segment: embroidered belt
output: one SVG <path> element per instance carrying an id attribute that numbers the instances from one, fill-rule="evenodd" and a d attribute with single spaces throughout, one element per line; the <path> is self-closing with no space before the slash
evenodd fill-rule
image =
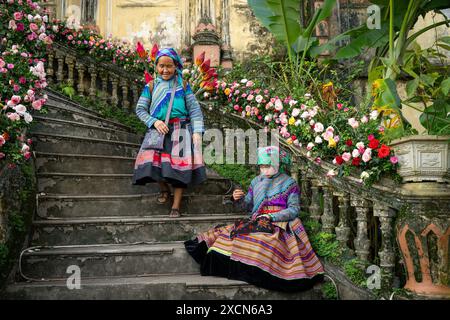
<path id="1" fill-rule="evenodd" d="M 260 211 L 260 213 L 265 214 L 278 212 L 284 209 L 284 207 L 278 206 L 264 206 Z"/>
<path id="2" fill-rule="evenodd" d="M 180 118 L 176 117 L 178 118 L 173 118 L 169 120 L 169 123 L 174 123 L 185 122 L 189 121 L 189 118 Z"/>

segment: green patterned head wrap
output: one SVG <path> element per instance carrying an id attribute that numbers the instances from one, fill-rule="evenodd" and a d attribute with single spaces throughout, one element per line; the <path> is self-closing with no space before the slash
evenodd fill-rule
<path id="1" fill-rule="evenodd" d="M 257 153 L 258 153 L 257 162 L 258 165 L 271 165 L 275 167 L 279 167 L 279 171 L 285 173 L 288 171 L 291 163 L 291 160 L 289 154 L 283 150 L 280 151 L 279 147 L 273 146 L 266 147 L 262 147 L 258 148 Z"/>

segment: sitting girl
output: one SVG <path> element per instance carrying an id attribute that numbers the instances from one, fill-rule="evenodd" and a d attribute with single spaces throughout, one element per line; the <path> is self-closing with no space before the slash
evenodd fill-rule
<path id="1" fill-rule="evenodd" d="M 294 292 L 311 288 L 315 282 L 323 277 L 323 267 L 311 246 L 304 228 L 298 216 L 300 208 L 299 203 L 299 187 L 295 180 L 279 170 L 279 149 L 273 146 L 258 149 L 258 162 L 261 174 L 252 180 L 248 193 L 244 196 L 243 190 L 234 190 L 233 199 L 251 211 L 251 218 L 238 220 L 234 224 L 215 228 L 200 234 L 194 239 L 185 242 L 185 246 L 190 255 L 201 265 L 201 274 L 207 276 L 219 276 L 231 279 L 240 280 L 268 289 L 287 292 Z"/>

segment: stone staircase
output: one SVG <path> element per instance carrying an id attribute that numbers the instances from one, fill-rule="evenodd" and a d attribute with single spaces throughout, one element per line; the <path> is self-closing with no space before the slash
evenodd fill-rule
<path id="1" fill-rule="evenodd" d="M 285 294 L 258 288 L 243 282 L 214 277 L 202 277 L 199 273 L 199 267 L 184 249 L 183 241 L 190 238 L 195 234 L 220 224 L 228 223 L 243 215 L 227 200 L 232 189 L 232 182 L 208 170 L 209 180 L 202 185 L 188 190 L 183 199 L 181 218 L 168 218 L 169 206 L 156 205 L 157 184 L 142 186 L 131 185 L 134 160 L 142 138 L 124 125 L 102 118 L 100 114 L 84 108 L 49 90 L 48 113 L 34 115 L 35 123 L 32 129 L 38 185 L 38 206 L 29 245 L 30 249 L 23 254 L 20 266 L 25 279 L 18 274 L 14 283 L 9 284 L 1 295 L 6 299 L 318 299 L 322 297 L 320 284 L 308 291 L 296 294 Z M 81 289 L 70 290 L 67 286 L 68 267 L 75 265 L 81 268 Z"/>

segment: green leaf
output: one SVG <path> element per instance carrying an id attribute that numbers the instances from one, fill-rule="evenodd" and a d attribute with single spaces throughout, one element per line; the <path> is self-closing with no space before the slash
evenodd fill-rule
<path id="1" fill-rule="evenodd" d="M 449 50 L 450 52 L 450 45 L 445 44 L 441 43 L 437 43 L 436 45 L 446 50 Z"/>
<path id="2" fill-rule="evenodd" d="M 417 78 L 413 80 L 407 82 L 406 88 L 406 92 L 408 96 L 408 97 L 412 97 L 415 93 L 419 85 L 419 79 Z"/>
<path id="3" fill-rule="evenodd" d="M 440 38 L 437 40 L 440 42 L 442 42 L 450 45 L 450 36 L 445 36 Z"/>
<path id="4" fill-rule="evenodd" d="M 446 135 L 450 134 L 450 120 L 449 116 L 450 112 L 450 104 L 443 99 L 438 99 L 434 101 L 432 106 L 426 108 L 423 113 L 420 117 L 420 121 L 423 126 L 428 129 L 428 134 L 439 134 Z"/>
<path id="5" fill-rule="evenodd" d="M 442 92 L 446 95 L 448 95 L 450 90 L 450 78 L 446 78 L 448 79 L 443 80 L 441 84 L 441 88 Z"/>
<path id="6" fill-rule="evenodd" d="M 421 74 L 420 76 L 420 80 L 427 86 L 432 87 L 434 83 L 438 76 L 437 76 L 434 74 Z"/>
<path id="7" fill-rule="evenodd" d="M 388 78 L 384 80 L 385 87 L 381 95 L 381 99 L 385 105 L 386 105 L 400 113 L 401 100 L 397 92 L 395 83 L 392 79 Z"/>

